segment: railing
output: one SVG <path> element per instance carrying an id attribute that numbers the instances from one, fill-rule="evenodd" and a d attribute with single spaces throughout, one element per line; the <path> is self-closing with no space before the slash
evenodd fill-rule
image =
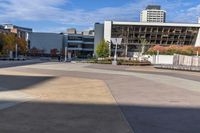
<path id="1" fill-rule="evenodd" d="M 178 55 L 174 55 L 173 64 L 174 65 L 188 66 L 195 67 L 200 67 L 200 57 L 196 56 L 192 56 Z"/>

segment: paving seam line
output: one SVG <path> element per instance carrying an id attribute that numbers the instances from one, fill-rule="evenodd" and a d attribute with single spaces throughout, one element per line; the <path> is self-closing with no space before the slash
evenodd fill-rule
<path id="1" fill-rule="evenodd" d="M 111 89 L 109 83 L 108 83 L 105 81 L 103 82 L 107 85 L 108 89 L 108 90 L 110 94 L 113 98 L 116 103 L 116 107 L 119 109 L 120 113 L 128 126 L 129 127 L 131 132 L 134 133 L 135 133 L 133 128 L 128 121 L 125 116 L 117 101 L 114 95 L 113 94 Z"/>

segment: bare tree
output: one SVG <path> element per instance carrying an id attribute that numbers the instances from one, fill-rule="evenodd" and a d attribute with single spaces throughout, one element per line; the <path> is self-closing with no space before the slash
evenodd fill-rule
<path id="1" fill-rule="evenodd" d="M 149 43 L 145 38 L 141 38 L 140 40 L 141 44 L 141 54 L 142 56 L 145 52 L 146 47 Z"/>

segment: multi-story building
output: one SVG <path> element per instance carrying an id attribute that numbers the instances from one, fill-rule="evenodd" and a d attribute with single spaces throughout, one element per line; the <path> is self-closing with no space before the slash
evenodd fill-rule
<path id="1" fill-rule="evenodd" d="M 143 22 L 158 22 L 162 23 L 166 22 L 166 11 L 162 10 L 161 11 L 161 6 L 154 5 L 151 5 L 147 6 L 147 8 L 141 12 L 140 21 Z"/>
<path id="2" fill-rule="evenodd" d="M 67 52 L 69 56 L 73 58 L 74 57 L 83 57 L 81 58 L 88 57 L 92 57 L 94 52 L 94 31 L 78 32 L 77 33 L 76 29 L 68 29 L 66 33 L 64 33 L 64 47 L 68 48 L 67 49 Z"/>
<path id="3" fill-rule="evenodd" d="M 17 36 L 26 40 L 27 42 L 29 40 L 29 36 L 31 32 L 32 34 L 32 29 L 30 28 L 21 27 L 11 24 L 3 24 L 4 30 L 6 30 L 12 33 L 18 34 L 17 35 Z"/>
<path id="4" fill-rule="evenodd" d="M 132 22 L 125 22 L 109 21 L 105 21 L 105 23 L 103 24 L 96 23 L 95 26 L 95 45 L 96 45 L 101 41 L 104 39 L 105 41 L 110 42 L 112 37 L 113 38 L 122 38 L 122 45 L 121 49 L 122 51 L 126 50 L 125 53 L 132 52 L 140 52 L 142 39 L 144 39 L 148 42 L 148 46 L 146 47 L 150 47 L 156 45 L 164 45 L 162 46 L 171 45 L 187 45 L 200 46 L 200 24 L 195 24 L 173 23 L 154 23 Z"/>
<path id="5" fill-rule="evenodd" d="M 4 29 L 4 26 L 0 25 L 0 33 L 7 34 L 9 33 L 9 31 Z"/>
<path id="6" fill-rule="evenodd" d="M 57 52 L 57 54 L 64 54 L 64 50 L 67 49 L 68 57 L 71 58 L 78 57 L 76 58 L 83 57 L 92 57 L 94 52 L 94 31 L 78 32 L 77 33 L 76 29 L 68 29 L 66 32 L 58 34 L 59 33 L 42 33 L 34 32 L 30 34 L 30 50 L 35 49 L 39 50 L 37 51 L 42 51 L 42 54 L 47 56 L 51 55 L 51 51 L 54 50 L 58 51 Z"/>
<path id="7" fill-rule="evenodd" d="M 30 44 L 29 48 L 31 52 L 32 50 L 33 49 L 37 49 L 38 51 L 42 51 L 41 55 L 42 54 L 48 56 L 51 54 L 51 50 L 56 49 L 58 53 L 61 53 L 63 49 L 63 36 L 62 34 L 54 33 L 45 33 L 37 32 L 33 32 L 30 34 L 29 41 L 30 39 Z M 29 53 L 31 54 L 33 53 Z"/>

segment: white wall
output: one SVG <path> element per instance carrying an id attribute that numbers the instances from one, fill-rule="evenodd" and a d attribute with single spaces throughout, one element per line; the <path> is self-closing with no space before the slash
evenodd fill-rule
<path id="1" fill-rule="evenodd" d="M 111 39 L 111 35 L 112 25 L 112 21 L 105 21 L 104 24 L 104 37 L 105 41 L 109 41 L 110 43 Z"/>
<path id="2" fill-rule="evenodd" d="M 200 47 L 200 27 L 199 30 L 197 38 L 195 45 L 195 47 Z"/>
<path id="3" fill-rule="evenodd" d="M 96 55 L 96 50 L 97 44 L 103 40 L 104 38 L 104 24 L 102 24 L 96 23 L 95 26 L 95 31 L 94 44 L 94 55 Z"/>
<path id="4" fill-rule="evenodd" d="M 141 13 L 141 16 L 140 21 L 143 22 L 147 22 L 147 10 L 143 10 Z"/>
<path id="5" fill-rule="evenodd" d="M 173 62 L 173 57 L 175 56 L 171 55 L 161 55 L 155 56 L 157 55 L 153 56 L 149 56 L 151 57 L 148 59 L 152 64 L 171 64 L 172 66 Z"/>
<path id="6" fill-rule="evenodd" d="M 40 33 L 34 32 L 30 34 L 30 48 L 37 47 L 35 48 L 41 49 L 46 51 L 43 51 L 47 54 L 50 54 L 51 49 L 54 49 L 55 48 L 59 50 L 60 51 L 62 49 L 63 45 L 63 35 L 55 33 Z"/>

